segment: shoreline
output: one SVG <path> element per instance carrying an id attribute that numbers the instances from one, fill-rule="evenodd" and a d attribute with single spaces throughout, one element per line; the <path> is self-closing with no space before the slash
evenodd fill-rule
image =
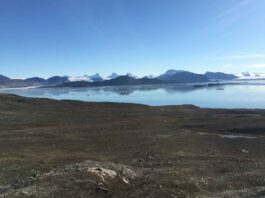
<path id="1" fill-rule="evenodd" d="M 24 98 L 33 99 L 48 100 L 60 101 L 64 102 L 65 101 L 85 103 L 91 104 L 89 103 L 96 104 L 101 104 L 99 103 L 106 104 L 114 104 L 118 105 L 120 104 L 137 105 L 152 107 L 162 107 L 160 108 L 167 107 L 182 107 L 189 106 L 201 109 L 216 110 L 231 110 L 229 111 L 237 110 L 241 111 L 239 110 L 245 111 L 243 110 L 256 111 L 265 111 L 265 108 L 227 108 L 219 107 L 221 108 L 215 107 L 201 107 L 197 105 L 191 104 L 186 103 L 188 104 L 164 105 L 150 105 L 142 103 L 123 102 L 102 101 L 90 101 L 74 99 L 59 99 L 48 97 L 39 97 L 23 96 L 16 94 L 10 93 L 6 93 L 0 92 L 0 96 L 2 95 L 19 97 Z"/>

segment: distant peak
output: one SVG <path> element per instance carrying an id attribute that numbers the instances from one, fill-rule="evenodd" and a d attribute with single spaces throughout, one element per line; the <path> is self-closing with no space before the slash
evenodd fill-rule
<path id="1" fill-rule="evenodd" d="M 107 79 L 114 79 L 118 77 L 119 75 L 117 73 L 113 72 L 112 74 L 107 77 Z"/>
<path id="2" fill-rule="evenodd" d="M 164 74 L 169 75 L 173 75 L 177 73 L 187 72 L 184 70 L 177 70 L 171 69 L 165 72 L 167 73 Z"/>
<path id="3" fill-rule="evenodd" d="M 152 79 L 156 77 L 153 75 L 146 75 L 148 76 L 144 76 L 144 78 L 147 78 Z"/>
<path id="4" fill-rule="evenodd" d="M 92 78 L 101 78 L 100 74 L 98 73 L 94 73 L 96 74 L 89 76 Z"/>
<path id="5" fill-rule="evenodd" d="M 7 79 L 5 80 L 11 79 L 5 76 L 0 74 L 0 78 L 3 79 Z"/>
<path id="6" fill-rule="evenodd" d="M 130 73 L 127 73 L 126 76 L 133 77 L 133 78 L 137 78 L 138 77 Z"/>
<path id="7" fill-rule="evenodd" d="M 68 77 L 69 81 L 86 81 L 91 82 L 98 81 L 102 81 L 103 79 L 100 75 L 99 73 L 95 73 L 94 75 L 89 75 L 91 76 L 87 75 L 80 76 L 74 77 Z"/>

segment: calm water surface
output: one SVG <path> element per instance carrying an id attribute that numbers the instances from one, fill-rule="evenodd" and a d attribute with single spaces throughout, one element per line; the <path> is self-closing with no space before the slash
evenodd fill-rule
<path id="1" fill-rule="evenodd" d="M 265 81 L 263 82 L 254 82 L 238 85 L 226 85 L 215 87 L 195 87 L 192 85 L 158 85 L 154 86 L 149 85 L 143 86 L 124 86 L 108 87 L 86 88 L 54 88 L 44 89 L 40 88 L 30 89 L 10 89 L 0 90 L 3 93 L 10 93 L 28 97 L 50 98 L 55 99 L 66 99 L 86 101 L 92 101 L 101 102 L 105 101 L 110 102 L 120 102 L 146 104 L 154 106 L 161 105 L 171 105 L 192 104 L 200 107 L 219 108 L 265 108 Z"/>

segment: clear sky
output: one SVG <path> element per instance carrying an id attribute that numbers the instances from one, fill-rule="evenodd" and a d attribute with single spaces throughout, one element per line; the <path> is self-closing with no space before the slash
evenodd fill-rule
<path id="1" fill-rule="evenodd" d="M 186 70 L 202 73 L 208 70 L 236 73 L 243 71 L 265 72 L 265 0 L 0 0 L 0 73 L 10 77 L 29 77 L 33 76 L 48 77 L 54 75 L 71 75 L 76 76 L 98 72 L 104 75 L 114 72 L 121 74 L 129 72 L 139 75 L 152 74 L 159 74 L 170 68 Z"/>

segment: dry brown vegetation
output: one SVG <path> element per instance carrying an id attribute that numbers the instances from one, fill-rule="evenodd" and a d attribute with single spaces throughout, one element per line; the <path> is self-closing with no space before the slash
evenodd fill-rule
<path id="1" fill-rule="evenodd" d="M 226 110 L 202 109 L 192 106 L 175 106 L 155 107 L 127 104 L 99 103 L 88 103 L 73 101 L 59 101 L 44 99 L 32 99 L 9 95 L 0 95 L 0 197 L 197 197 L 260 197 L 265 195 L 265 110 Z"/>

